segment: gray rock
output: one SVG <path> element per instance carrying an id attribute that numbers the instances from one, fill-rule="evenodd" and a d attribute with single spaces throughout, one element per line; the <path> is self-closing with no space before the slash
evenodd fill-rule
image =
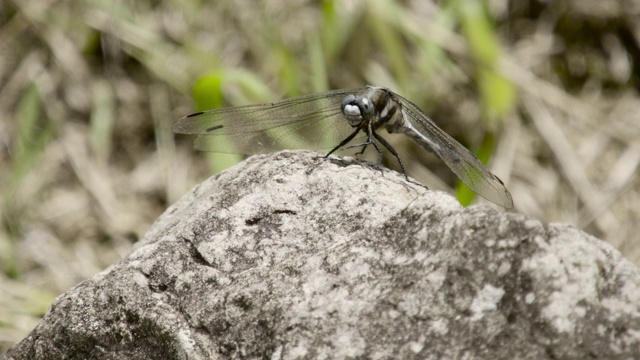
<path id="1" fill-rule="evenodd" d="M 623 359 L 640 358 L 640 271 L 609 245 L 572 227 L 560 224 L 546 225 L 520 214 L 498 212 L 485 205 L 462 208 L 451 196 L 405 182 L 401 174 L 350 159 L 322 159 L 310 152 L 282 152 L 255 157 L 202 183 L 165 212 L 126 259 L 61 295 L 32 333 L 9 351 L 7 359 L 99 358 L 104 359 L 144 358 L 149 359 L 255 358 L 286 359 L 309 358 L 339 359 L 356 358 L 386 359 Z"/>

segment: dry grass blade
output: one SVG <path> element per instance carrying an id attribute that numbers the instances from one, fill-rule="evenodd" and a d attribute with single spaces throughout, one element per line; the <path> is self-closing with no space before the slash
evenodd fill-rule
<path id="1" fill-rule="evenodd" d="M 522 101 L 538 131 L 553 152 L 565 177 L 571 184 L 582 201 L 586 203 L 593 196 L 599 194 L 586 175 L 585 170 L 585 166 L 576 155 L 572 147 L 569 143 L 561 128 L 557 125 L 552 115 L 540 100 L 524 94 Z"/>
<path id="2" fill-rule="evenodd" d="M 560 167 L 564 176 L 572 186 L 576 193 L 583 203 L 589 203 L 594 196 L 599 198 L 599 193 L 589 180 L 585 172 L 585 165 L 581 163 L 573 148 L 569 143 L 561 128 L 557 125 L 552 115 L 541 101 L 529 95 L 522 95 L 522 101 L 525 108 L 528 112 L 536 128 L 553 153 Z"/>
<path id="3" fill-rule="evenodd" d="M 631 190 L 634 181 L 638 172 L 638 167 L 640 164 L 640 144 L 631 144 L 615 164 L 610 172 L 608 181 L 609 187 L 607 194 L 603 194 L 599 197 L 595 196 L 582 208 L 578 214 L 578 226 L 582 228 L 587 226 L 627 191 Z"/>

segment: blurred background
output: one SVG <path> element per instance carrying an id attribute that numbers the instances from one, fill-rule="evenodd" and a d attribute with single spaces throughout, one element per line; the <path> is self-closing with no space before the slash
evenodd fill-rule
<path id="1" fill-rule="evenodd" d="M 640 162 L 640 3 L 633 1 L 591 0 L 529 1 L 323 0 L 222 1 L 150 0 L 9 0 L 0 2 L 0 353 L 29 333 L 57 295 L 122 259 L 162 212 L 195 184 L 241 160 L 241 156 L 193 152 L 190 137 L 172 135 L 171 124 L 182 116 L 198 110 L 263 102 L 338 88 L 361 88 L 368 84 L 386 86 L 420 106 L 442 128 L 485 160 L 511 191 L 517 211 L 547 222 L 566 222 L 611 243 L 629 259 L 640 265 L 640 183 L 637 170 Z M 438 160 L 405 137 L 389 138 L 406 163 L 409 175 L 432 188 L 450 191 L 464 204 L 483 201 L 457 184 L 455 176 Z M 397 169 L 394 158 L 384 158 L 385 165 Z"/>

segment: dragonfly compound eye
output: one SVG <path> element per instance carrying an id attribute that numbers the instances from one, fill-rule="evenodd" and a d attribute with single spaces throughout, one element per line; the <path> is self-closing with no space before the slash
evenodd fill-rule
<path id="1" fill-rule="evenodd" d="M 361 113 L 361 114 L 364 119 L 368 119 L 374 116 L 376 110 L 374 105 L 372 101 L 367 97 L 359 96 L 355 98 Z"/>
<path id="2" fill-rule="evenodd" d="M 351 126 L 358 126 L 362 122 L 363 118 L 360 105 L 359 107 L 358 98 L 354 95 L 347 95 L 342 102 L 341 108 L 342 112 L 348 121 Z"/>

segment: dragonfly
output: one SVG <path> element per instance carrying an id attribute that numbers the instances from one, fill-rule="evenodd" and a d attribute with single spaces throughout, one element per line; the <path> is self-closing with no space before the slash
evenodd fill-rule
<path id="1" fill-rule="evenodd" d="M 198 135 L 193 145 L 198 150 L 249 155 L 270 152 L 287 148 L 306 148 L 314 150 L 330 149 L 325 158 L 339 150 L 361 147 L 361 155 L 370 144 L 377 151 L 379 164 L 383 153 L 380 145 L 389 151 L 397 160 L 406 180 L 410 181 L 401 158 L 395 150 L 378 132 L 381 128 L 390 133 L 402 133 L 430 152 L 435 153 L 457 176 L 467 186 L 482 197 L 505 208 L 513 208 L 512 197 L 502 181 L 488 170 L 474 154 L 441 129 L 417 106 L 405 98 L 385 87 L 368 86 L 360 89 L 341 89 L 286 99 L 270 103 L 223 108 L 193 113 L 180 119 L 171 127 L 175 133 Z M 363 140 L 354 145 L 347 146 L 354 138 Z M 326 144 L 336 144 L 332 148 Z"/>

